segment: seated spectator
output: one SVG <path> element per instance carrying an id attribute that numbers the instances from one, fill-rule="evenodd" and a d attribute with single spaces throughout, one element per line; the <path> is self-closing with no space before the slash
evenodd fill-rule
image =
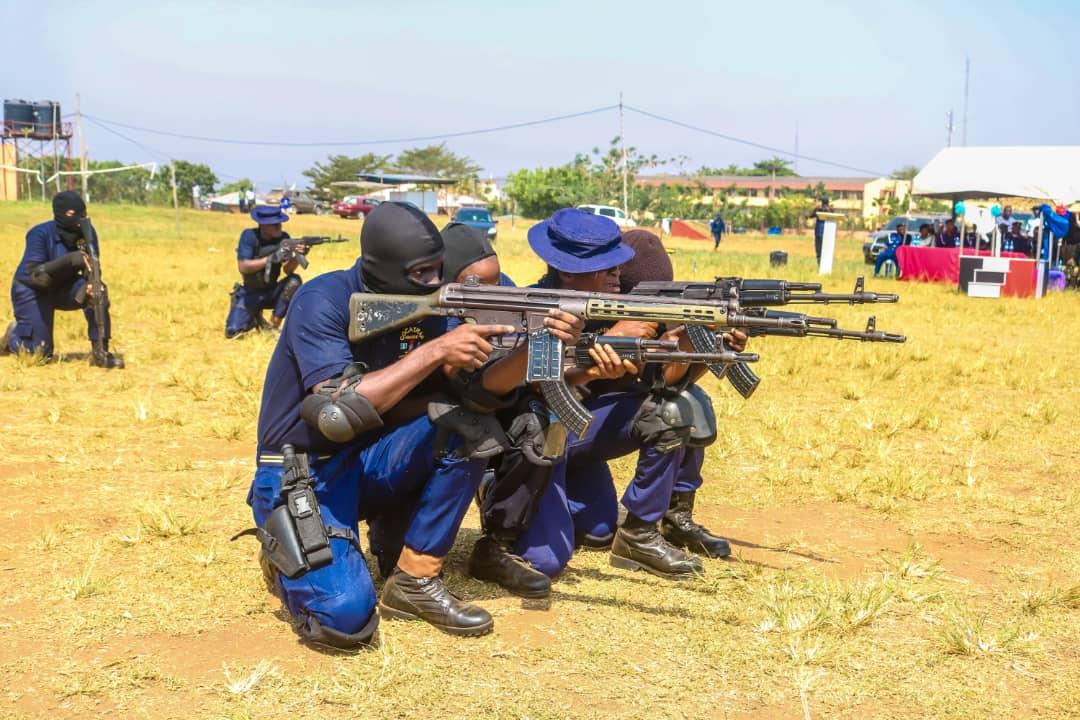
<path id="1" fill-rule="evenodd" d="M 899 278 L 901 274 L 901 270 L 896 253 L 897 248 L 905 244 L 907 235 L 906 230 L 906 225 L 902 223 L 896 226 L 895 232 L 891 233 L 886 241 L 885 246 L 878 255 L 875 262 L 874 277 L 879 277 L 881 268 L 887 260 L 891 260 L 894 264 L 896 268 L 896 277 Z"/>
<path id="2" fill-rule="evenodd" d="M 984 235 L 979 232 L 978 228 L 974 223 L 967 226 L 964 236 L 964 247 L 970 249 L 978 248 L 980 250 L 989 250 L 990 246 L 989 242 Z"/>
<path id="3" fill-rule="evenodd" d="M 954 219 L 950 218 L 945 221 L 944 225 L 938 235 L 935 244 L 936 247 L 950 248 L 955 248 L 959 246 L 960 240 L 960 233 L 957 227 Z"/>
<path id="4" fill-rule="evenodd" d="M 930 247 L 934 245 L 935 241 L 932 225 L 924 223 L 919 228 L 919 235 L 912 239 L 910 245 L 917 247 Z"/>
<path id="5" fill-rule="evenodd" d="M 1000 231 L 1002 237 L 1009 233 L 1015 220 L 1012 216 L 1013 210 L 1011 205 L 1005 205 L 1001 213 L 997 218 L 996 223 Z"/>
<path id="6" fill-rule="evenodd" d="M 1005 251 L 1022 253 L 1026 256 L 1031 257 L 1032 253 L 1032 246 L 1029 238 L 1023 234 L 1021 221 L 1014 221 L 1011 226 L 1006 232 L 1002 239 L 1002 249 Z"/>
<path id="7" fill-rule="evenodd" d="M 1064 266 L 1064 270 L 1066 277 L 1066 287 L 1080 290 L 1080 267 L 1075 258 L 1070 257 L 1066 262 Z"/>

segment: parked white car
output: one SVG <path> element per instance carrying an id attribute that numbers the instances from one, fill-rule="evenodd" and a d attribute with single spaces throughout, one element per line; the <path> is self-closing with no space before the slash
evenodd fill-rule
<path id="1" fill-rule="evenodd" d="M 632 219 L 627 217 L 621 209 L 610 206 L 585 204 L 577 206 L 577 208 L 591 213 L 607 217 L 616 223 L 619 227 L 636 227 L 636 222 Z"/>

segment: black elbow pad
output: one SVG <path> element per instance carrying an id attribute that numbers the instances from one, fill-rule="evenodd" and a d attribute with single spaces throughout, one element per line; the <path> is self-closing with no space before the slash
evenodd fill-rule
<path id="1" fill-rule="evenodd" d="M 301 416 L 303 420 L 320 431 L 329 440 L 339 443 L 345 443 L 364 433 L 382 427 L 383 423 L 379 413 L 366 397 L 356 392 L 356 388 L 360 381 L 360 376 L 355 375 L 337 379 L 337 384 L 331 382 L 317 392 L 305 398 L 301 406 Z"/>
<path id="2" fill-rule="evenodd" d="M 30 283 L 35 287 L 42 289 L 47 289 L 70 279 L 84 266 L 83 255 L 80 251 L 73 251 L 53 260 L 39 264 L 30 270 Z"/>

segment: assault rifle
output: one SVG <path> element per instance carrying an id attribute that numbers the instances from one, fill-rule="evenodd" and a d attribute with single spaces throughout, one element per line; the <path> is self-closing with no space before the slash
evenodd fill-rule
<path id="1" fill-rule="evenodd" d="M 758 362 L 759 354 L 718 350 L 711 352 L 689 352 L 680 350 L 678 340 L 650 340 L 638 337 L 627 337 L 590 334 L 583 334 L 574 348 L 567 351 L 576 366 L 586 368 L 595 365 L 588 351 L 601 346 L 611 347 L 621 360 L 627 360 L 639 364 L 651 363 L 720 364 L 730 364 L 738 362 Z M 772 328 L 781 332 L 798 330 L 791 328 Z M 770 328 L 754 326 L 753 331 L 765 331 Z"/>
<path id="2" fill-rule="evenodd" d="M 801 328 L 805 323 L 797 318 L 754 317 L 738 313 L 732 304 L 712 301 L 682 301 L 671 298 L 583 292 L 557 289 L 501 287 L 468 283 L 451 283 L 428 295 L 388 295 L 357 293 L 350 297 L 349 341 L 354 343 L 364 341 L 388 331 L 418 322 L 429 317 L 461 318 L 481 324 L 503 324 L 513 326 L 515 334 L 527 334 L 528 356 L 526 380 L 537 384 L 550 410 L 579 438 L 585 435 L 593 417 L 565 383 L 563 376 L 565 358 L 561 340 L 548 333 L 543 323 L 550 309 L 562 310 L 587 320 L 634 320 L 686 326 Z M 715 353 L 715 343 L 701 352 Z"/>
<path id="3" fill-rule="evenodd" d="M 306 255 L 307 250 L 316 245 L 331 243 L 347 242 L 348 239 L 344 238 L 339 235 L 336 239 L 328 236 L 307 236 L 282 239 L 278 244 L 266 247 L 259 257 L 270 257 L 264 269 L 264 280 L 268 283 L 271 277 L 272 265 L 285 263 L 295 259 L 304 270 L 310 265 Z M 307 248 L 301 253 L 296 249 L 300 246 Z"/>
<path id="4" fill-rule="evenodd" d="M 899 295 L 865 291 L 864 277 L 859 276 L 856 281 L 853 292 L 849 294 L 822 293 L 820 283 L 803 283 L 766 279 L 718 278 L 713 282 L 677 282 L 649 281 L 640 283 L 631 291 L 632 295 L 660 297 L 676 300 L 711 299 L 730 303 L 736 309 L 749 308 L 745 313 L 752 317 L 802 319 L 801 327 L 794 327 L 756 330 L 749 326 L 746 333 L 751 336 L 770 335 L 792 337 L 831 337 L 837 339 L 855 339 L 868 342 L 905 343 L 906 336 L 876 331 L 876 318 L 870 317 L 865 332 L 837 329 L 835 320 L 796 313 L 764 310 L 768 306 L 792 304 L 845 304 L 897 303 Z M 742 397 L 750 398 L 761 380 L 744 362 L 726 365 L 710 365 L 709 369 L 719 378 L 725 377 Z M 699 327 L 687 326 L 687 333 L 696 352 L 706 352 L 716 349 L 718 341 L 715 335 Z"/>
<path id="5" fill-rule="evenodd" d="M 92 343 L 91 350 L 94 364 L 104 367 L 108 367 L 107 354 L 105 343 L 105 288 L 102 282 L 100 260 L 93 243 L 94 231 L 90 222 L 89 218 L 84 217 L 80 219 L 81 238 L 77 244 L 86 257 L 89 268 L 89 276 L 88 281 L 91 306 L 96 332 L 96 338 Z"/>
<path id="6" fill-rule="evenodd" d="M 741 307 L 760 307 L 793 304 L 825 304 L 844 303 L 852 305 L 874 303 L 897 303 L 899 295 L 865 291 L 864 277 L 860 276 L 857 280 L 853 292 L 849 294 L 822 293 L 822 284 L 765 279 L 725 278 L 717 277 L 714 282 L 681 282 L 649 281 L 641 282 L 631 290 L 631 294 L 649 295 L 687 300 L 692 299 L 737 301 Z"/>

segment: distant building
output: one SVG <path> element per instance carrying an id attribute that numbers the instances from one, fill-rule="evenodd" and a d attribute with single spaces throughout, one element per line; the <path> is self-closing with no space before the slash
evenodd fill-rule
<path id="1" fill-rule="evenodd" d="M 661 185 L 694 187 L 703 183 L 712 193 L 711 199 L 719 201 L 724 196 L 729 203 L 751 207 L 764 207 L 770 203 L 770 199 L 794 192 L 808 193 L 816 199 L 820 195 L 826 195 L 835 211 L 870 220 L 881 216 L 889 198 L 905 201 L 910 193 L 911 181 L 879 177 L 800 177 L 781 176 L 774 179 L 770 176 L 701 176 L 649 175 L 637 177 L 636 184 L 657 186 Z"/>

